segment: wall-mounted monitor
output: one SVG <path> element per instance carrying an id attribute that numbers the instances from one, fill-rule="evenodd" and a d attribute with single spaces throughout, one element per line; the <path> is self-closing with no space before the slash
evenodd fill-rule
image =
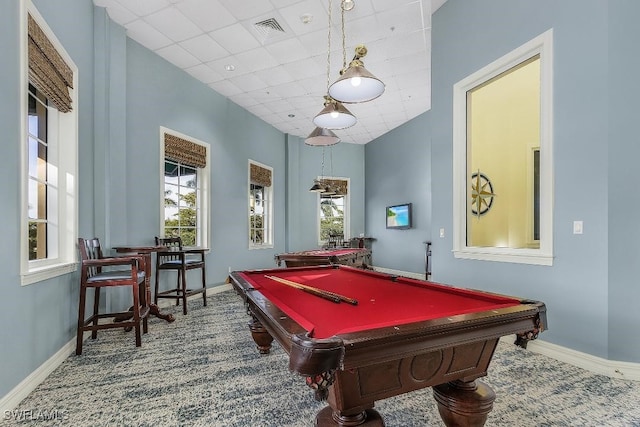
<path id="1" fill-rule="evenodd" d="M 407 229 L 412 227 L 412 204 L 410 203 L 395 205 L 386 207 L 386 228 L 391 229 Z"/>

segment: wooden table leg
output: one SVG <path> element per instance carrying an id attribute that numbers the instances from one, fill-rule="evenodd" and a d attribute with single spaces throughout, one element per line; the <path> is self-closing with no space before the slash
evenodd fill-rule
<path id="1" fill-rule="evenodd" d="M 458 380 L 433 387 L 433 392 L 438 408 L 440 415 L 446 426 L 451 427 L 483 427 L 492 408 L 495 397 L 495 393 L 489 386 L 478 380 L 474 380 L 467 382 Z"/>
<path id="2" fill-rule="evenodd" d="M 142 255 L 145 255 L 145 281 L 148 301 L 149 301 L 150 310 L 150 314 L 156 317 L 164 320 L 171 324 L 174 320 L 175 322 L 175 317 L 169 313 L 165 314 L 161 313 L 159 306 L 152 302 L 151 295 L 151 263 L 152 265 L 151 253 L 148 252 Z"/>
<path id="3" fill-rule="evenodd" d="M 171 323 L 176 320 L 172 313 L 163 314 L 160 310 L 159 306 L 152 302 L 151 293 L 151 252 L 141 252 L 137 254 L 145 257 L 145 278 L 146 296 L 150 309 L 150 314 L 156 317 Z M 133 315 L 132 313 L 133 307 L 131 307 L 126 315 L 118 316 L 114 319 L 114 322 L 121 322 L 130 319 Z M 127 328 L 127 330 L 131 330 L 131 328 Z"/>

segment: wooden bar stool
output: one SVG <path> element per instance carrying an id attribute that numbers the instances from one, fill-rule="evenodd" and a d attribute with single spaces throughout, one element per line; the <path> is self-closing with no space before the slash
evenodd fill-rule
<path id="1" fill-rule="evenodd" d="M 205 262 L 204 254 L 207 249 L 199 248 L 183 248 L 181 237 L 163 238 L 155 237 L 156 245 L 162 245 L 167 247 L 167 251 L 158 251 L 156 259 L 155 284 L 155 301 L 156 305 L 159 298 L 166 298 L 175 299 L 177 306 L 182 300 L 183 314 L 187 315 L 187 297 L 201 293 L 203 294 L 203 305 L 207 306 L 206 293 L 206 285 Z M 159 291 L 159 272 L 162 270 L 173 270 L 177 272 L 177 279 L 175 288 L 163 291 Z M 202 278 L 200 287 L 192 289 L 187 289 L 186 278 L 186 272 L 193 269 L 201 269 Z"/>
<path id="2" fill-rule="evenodd" d="M 81 257 L 81 271 L 76 353 L 78 355 L 82 354 L 83 335 L 85 331 L 92 331 L 91 338 L 96 339 L 98 330 L 112 328 L 135 328 L 136 346 L 141 346 L 141 335 L 140 326 L 142 322 L 144 334 L 148 332 L 147 319 L 150 311 L 145 278 L 145 258 L 140 255 L 104 258 L 98 238 L 88 239 L 78 238 L 78 244 Z M 130 312 L 99 313 L 100 290 L 104 287 L 116 287 L 119 286 L 131 286 L 133 304 Z M 94 288 L 93 314 L 85 321 L 85 309 L 87 288 Z M 110 318 L 130 318 L 130 320 L 99 324 L 99 319 Z M 126 269 L 102 269 L 113 266 L 126 267 Z"/>

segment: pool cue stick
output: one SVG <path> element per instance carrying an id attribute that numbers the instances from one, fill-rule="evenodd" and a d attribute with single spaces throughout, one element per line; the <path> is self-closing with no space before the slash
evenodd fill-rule
<path id="1" fill-rule="evenodd" d="M 326 299 L 335 303 L 340 303 L 341 301 L 339 297 L 328 294 L 321 290 L 300 284 L 273 276 L 265 275 L 265 277 L 278 282 L 285 285 L 290 286 L 295 288 L 312 294 L 319 297 Z"/>
<path id="2" fill-rule="evenodd" d="M 265 275 L 265 277 L 283 284 L 302 290 L 309 292 L 313 294 L 330 300 L 334 302 L 339 303 L 343 301 L 356 306 L 359 302 L 355 299 L 349 298 L 339 294 L 328 291 L 323 290 L 306 285 L 293 281 L 281 278 L 275 276 Z"/>

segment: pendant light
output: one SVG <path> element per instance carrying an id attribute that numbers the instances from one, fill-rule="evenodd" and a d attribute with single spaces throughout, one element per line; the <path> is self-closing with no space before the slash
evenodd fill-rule
<path id="1" fill-rule="evenodd" d="M 349 110 L 340 103 L 328 96 L 325 96 L 324 109 L 312 120 L 317 126 L 329 129 L 344 129 L 355 125 L 357 119 Z"/>
<path id="2" fill-rule="evenodd" d="M 325 152 L 325 148 L 326 147 L 322 146 L 322 153 L 321 174 L 320 179 L 315 179 L 314 182 L 313 186 L 308 190 L 311 192 L 317 192 L 322 193 L 325 191 L 324 176 L 324 168 Z"/>
<path id="3" fill-rule="evenodd" d="M 323 127 L 316 127 L 311 133 L 305 140 L 305 144 L 313 146 L 326 146 L 333 145 L 340 142 L 340 138 L 331 130 Z"/>
<path id="4" fill-rule="evenodd" d="M 348 103 L 358 103 L 370 101 L 382 95 L 385 89 L 384 83 L 367 70 L 364 66 L 362 59 L 367 53 L 367 48 L 363 45 L 358 45 L 355 49 L 355 55 L 347 68 L 346 63 L 346 44 L 344 12 L 353 8 L 353 2 L 348 0 L 342 0 L 341 14 L 342 18 L 343 69 L 340 71 L 341 77 L 337 80 L 329 87 L 328 92 L 330 97 L 339 102 Z"/>
<path id="5" fill-rule="evenodd" d="M 333 99 L 328 95 L 324 95 L 324 107 L 313 119 L 314 124 L 319 128 L 323 128 L 327 130 L 336 129 L 344 129 L 353 126 L 357 121 L 356 117 L 345 107 L 339 102 Z M 329 0 L 328 15 L 327 57 L 326 87 L 328 92 L 330 82 L 331 54 L 331 40 L 332 18 L 332 0 Z M 304 141 L 309 145 L 328 145 L 325 138 L 313 135 L 315 131 Z M 339 142 L 339 138 L 336 142 L 335 143 Z"/>

